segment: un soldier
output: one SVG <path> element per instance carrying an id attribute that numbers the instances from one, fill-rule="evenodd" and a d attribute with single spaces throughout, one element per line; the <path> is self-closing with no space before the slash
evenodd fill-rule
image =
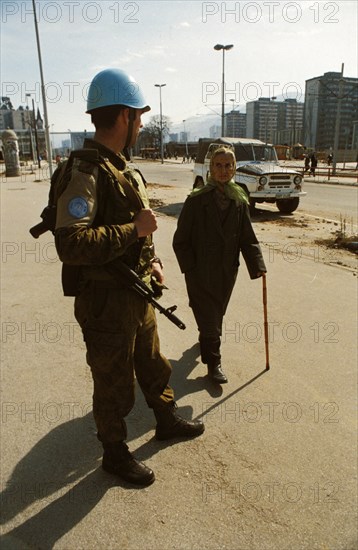
<path id="1" fill-rule="evenodd" d="M 57 207 L 55 238 L 57 251 L 64 265 L 65 280 L 68 269 L 76 279 L 75 315 L 82 329 L 87 350 L 87 361 L 91 369 L 94 384 L 93 411 L 99 437 L 104 449 L 102 465 L 105 470 L 135 484 L 148 485 L 155 480 L 153 471 L 133 457 L 125 442 L 127 435 L 125 419 L 134 405 L 134 374 L 137 379 L 149 407 L 153 409 L 156 420 L 156 439 L 163 440 L 179 437 L 193 437 L 204 433 L 203 422 L 184 420 L 177 412 L 173 391 L 169 384 L 171 364 L 160 352 L 155 314 L 152 305 L 128 288 L 116 272 L 116 262 L 123 262 L 137 273 L 142 280 L 150 284 L 153 275 L 160 284 L 163 280 L 162 265 L 154 253 L 152 234 L 157 228 L 156 216 L 150 208 L 144 183 L 138 172 L 130 169 L 123 154 L 135 143 L 141 126 L 141 115 L 150 110 L 135 80 L 121 70 L 107 69 L 96 75 L 89 88 L 87 112 L 91 117 L 96 130 L 94 140 L 86 139 L 80 155 L 75 156 L 65 176 L 60 177 L 54 191 Z"/>

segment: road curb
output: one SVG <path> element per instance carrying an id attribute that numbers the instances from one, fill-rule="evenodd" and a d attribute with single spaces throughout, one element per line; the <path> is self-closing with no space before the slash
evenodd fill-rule
<path id="1" fill-rule="evenodd" d="M 332 179 L 328 180 L 324 179 L 325 180 L 320 181 L 315 178 L 304 178 L 303 182 L 309 182 L 317 184 L 339 185 L 351 186 L 355 187 L 358 186 L 358 182 L 346 181 L 342 181 L 343 177 L 342 179 L 336 179 L 332 180 Z"/>

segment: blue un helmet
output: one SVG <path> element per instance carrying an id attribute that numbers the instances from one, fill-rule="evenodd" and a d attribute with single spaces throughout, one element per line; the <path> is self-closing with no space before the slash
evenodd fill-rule
<path id="1" fill-rule="evenodd" d="M 96 75 L 91 82 L 88 93 L 87 104 L 87 113 L 91 113 L 94 110 L 104 107 L 115 105 L 122 105 L 145 112 L 151 109 L 146 103 L 143 95 L 135 79 L 124 71 L 120 69 L 105 69 Z"/>

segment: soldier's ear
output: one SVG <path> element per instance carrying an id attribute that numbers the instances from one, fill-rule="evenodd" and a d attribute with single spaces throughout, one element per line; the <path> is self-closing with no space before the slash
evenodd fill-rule
<path id="1" fill-rule="evenodd" d="M 117 130 L 122 129 L 129 125 L 128 124 L 128 120 L 129 116 L 128 111 L 130 110 L 127 108 L 123 108 L 125 109 L 121 109 L 119 113 L 117 114 L 113 124 L 112 129 L 113 129 Z"/>
<path id="2" fill-rule="evenodd" d="M 119 119 L 123 125 L 123 123 L 127 125 L 129 124 L 129 115 L 130 109 L 128 108 L 124 108 L 123 110 L 122 108 L 118 116 L 117 121 L 117 123 Z"/>

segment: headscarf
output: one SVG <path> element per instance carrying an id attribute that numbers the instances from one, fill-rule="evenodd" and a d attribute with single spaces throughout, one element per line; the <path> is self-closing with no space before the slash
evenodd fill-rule
<path id="1" fill-rule="evenodd" d="M 224 183 L 222 188 L 223 188 L 226 197 L 235 201 L 236 204 L 243 203 L 248 205 L 249 201 L 248 197 L 246 193 L 242 187 L 235 183 L 234 177 L 229 180 L 229 181 Z M 206 182 L 204 186 L 200 188 L 196 188 L 190 193 L 190 197 L 200 195 L 198 194 L 206 193 L 218 188 L 216 181 L 209 175 Z M 213 160 L 217 155 L 230 153 L 232 155 L 234 163 L 236 167 L 236 160 L 235 155 L 233 149 L 226 146 L 221 146 L 213 153 L 210 164 L 212 164 Z"/>
<path id="2" fill-rule="evenodd" d="M 236 184 L 233 178 L 231 180 L 225 183 L 223 187 L 226 197 L 230 199 L 235 200 L 236 204 L 241 203 L 249 204 L 249 200 L 247 195 L 243 188 Z M 213 190 L 218 188 L 217 183 L 209 176 L 205 185 L 200 188 L 196 188 L 190 193 L 190 197 L 209 192 Z"/>

